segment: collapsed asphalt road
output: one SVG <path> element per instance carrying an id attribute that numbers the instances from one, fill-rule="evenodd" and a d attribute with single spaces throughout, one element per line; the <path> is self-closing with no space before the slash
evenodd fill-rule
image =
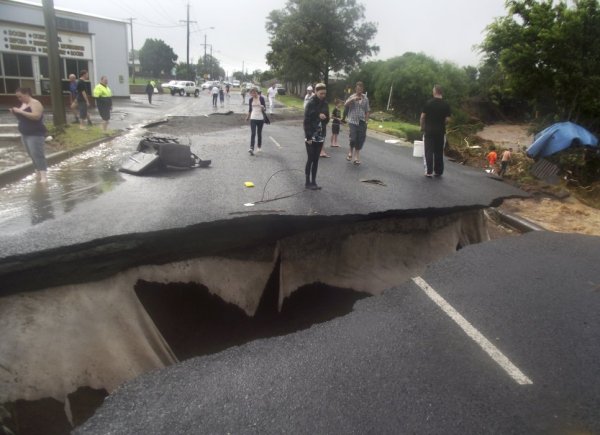
<path id="1" fill-rule="evenodd" d="M 444 302 L 438 306 L 414 281 L 389 289 L 384 295 L 359 301 L 351 314 L 292 335 L 255 342 L 206 357 L 192 359 L 170 368 L 139 377 L 110 396 L 94 417 L 74 433 L 89 434 L 294 433 L 595 433 L 600 431 L 600 317 L 600 277 L 597 266 L 600 244 L 596 238 L 542 232 L 471 246 L 446 259 L 431 265 L 421 277 Z M 488 340 L 486 345 L 466 333 L 457 315 Z M 491 352 L 490 345 L 508 361 Z M 515 369 L 525 377 L 524 381 L 514 374 Z M 448 310 L 456 310 L 451 319 Z"/>
<path id="2" fill-rule="evenodd" d="M 3 344 L 13 358 L 1 381 L 12 397 L 33 400 L 48 396 L 68 404 L 67 395 L 82 385 L 112 391 L 124 381 L 152 369 L 175 363 L 177 358 L 159 323 L 141 304 L 134 290 L 141 282 L 159 284 L 190 283 L 205 286 L 210 294 L 240 308 L 248 316 L 255 315 L 268 282 L 279 282 L 275 301 L 280 308 L 296 289 L 317 282 L 373 294 L 397 287 L 435 261 L 488 238 L 481 211 L 507 197 L 526 195 L 519 190 L 490 179 L 475 169 L 449 164 L 444 177 L 432 180 L 423 177 L 422 159 L 412 157 L 412 149 L 369 137 L 360 168 L 346 163 L 344 148 L 331 150 L 332 158 L 320 160 L 319 176 L 322 192 L 305 191 L 303 170 L 305 158 L 300 121 L 275 119 L 264 131 L 263 154 L 248 156 L 249 128 L 242 120 L 243 107 L 224 121 L 218 121 L 219 128 L 201 130 L 199 118 L 206 114 L 207 100 L 197 99 L 183 99 L 179 111 L 196 116 L 188 118 L 171 117 L 171 123 L 154 125 L 147 134 L 174 134 L 190 140 L 194 154 L 214 161 L 210 168 L 140 177 L 120 173 L 120 182 L 62 213 L 33 225 L 16 225 L 0 235 L 0 279 L 3 284 L 0 309 L 5 309 L 1 331 L 18 331 L 23 336 L 10 336 Z M 361 348 L 342 339 L 323 360 L 331 359 L 337 372 L 331 392 L 364 374 L 350 357 Z M 434 348 L 448 337 L 415 334 L 419 330 L 413 323 L 402 338 Z M 274 346 L 260 366 L 274 373 L 287 365 Z M 398 312 L 389 311 L 384 318 L 422 316 L 426 308 L 410 302 Z M 235 409 L 224 408 L 236 427 L 248 424 L 238 413 L 246 409 L 228 396 Z M 417 357 L 407 360 L 411 373 L 418 373 L 430 354 L 419 351 Z M 234 355 L 227 365 L 229 373 L 238 373 L 243 356 L 229 350 L 223 355 Z M 59 372 L 50 376 L 37 369 L 37 361 L 50 361 Z M 387 343 L 375 339 L 367 349 L 378 355 L 386 352 Z M 387 389 L 386 364 L 379 373 L 382 384 L 372 386 L 393 395 L 398 393 Z M 289 413 L 293 427 L 307 416 L 295 407 Z M 285 372 L 294 378 L 302 375 L 309 366 L 293 366 Z M 471 277 L 469 263 L 457 266 L 458 276 Z M 359 330 L 358 324 L 333 335 L 351 337 Z M 513 257 L 512 249 L 529 249 L 513 245 L 504 251 L 504 261 Z M 432 371 L 423 371 L 421 380 L 438 379 Z M 445 398 L 463 394 L 448 387 Z M 262 375 L 249 388 L 261 390 Z M 181 420 L 202 429 L 194 418 Z M 243 386 L 247 379 L 228 375 Z M 248 346 L 269 346 L 274 342 L 260 342 Z M 373 358 L 356 353 L 359 362 Z M 420 422 L 423 415 L 416 411 L 413 421 Z M 346 317 L 331 323 L 346 325 Z M 348 358 L 350 371 L 340 366 Z M 378 325 L 386 324 L 376 316 L 372 320 Z M 23 341 L 31 344 L 23 350 L 18 347 Z M 131 150 L 138 144 L 132 133 Z M 273 341 L 287 344 L 287 336 Z M 29 316 L 13 315 L 25 309 Z M 327 376 L 306 380 L 325 381 Z M 317 349 L 304 344 L 299 349 Z M 295 347 L 293 334 L 288 346 Z M 249 180 L 255 188 L 244 187 Z M 311 400 L 307 392 L 302 402 Z M 222 123 L 234 122 L 223 129 Z"/>

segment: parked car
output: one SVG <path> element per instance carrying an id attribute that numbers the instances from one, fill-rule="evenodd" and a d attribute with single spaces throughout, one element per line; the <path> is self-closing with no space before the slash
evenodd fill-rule
<path id="1" fill-rule="evenodd" d="M 212 89 L 213 86 L 215 82 L 211 81 L 206 81 L 201 85 L 201 89 L 204 90 L 208 89 Z"/>
<path id="2" fill-rule="evenodd" d="M 188 96 L 193 95 L 196 97 L 198 97 L 200 93 L 200 88 L 196 86 L 196 84 L 192 81 L 178 81 L 175 85 L 171 86 L 171 95 L 179 94 L 181 96 L 186 95 Z"/>
<path id="3" fill-rule="evenodd" d="M 239 88 L 240 86 L 241 85 L 239 80 L 233 80 L 232 83 L 233 87 L 235 87 Z"/>
<path id="4" fill-rule="evenodd" d="M 172 80 L 167 83 L 163 83 L 159 86 L 164 89 L 169 89 L 173 86 L 177 84 L 178 81 L 176 80 Z"/>
<path id="5" fill-rule="evenodd" d="M 278 94 L 281 95 L 286 95 L 286 91 L 285 87 L 284 87 L 280 84 L 276 84 L 276 89 Z"/>
<path id="6" fill-rule="evenodd" d="M 242 85 L 248 90 L 248 91 L 253 88 L 257 88 L 258 91 L 261 92 L 261 88 L 260 85 L 255 84 L 250 82 L 248 82 Z"/>

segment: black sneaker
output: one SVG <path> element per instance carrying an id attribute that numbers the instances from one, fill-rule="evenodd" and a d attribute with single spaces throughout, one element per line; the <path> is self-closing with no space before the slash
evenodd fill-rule
<path id="1" fill-rule="evenodd" d="M 309 189 L 314 190 L 321 190 L 321 187 L 319 186 L 315 183 L 311 183 L 309 187 Z"/>
<path id="2" fill-rule="evenodd" d="M 252 156 L 254 155 L 254 151 L 251 147 L 248 151 L 248 153 Z"/>

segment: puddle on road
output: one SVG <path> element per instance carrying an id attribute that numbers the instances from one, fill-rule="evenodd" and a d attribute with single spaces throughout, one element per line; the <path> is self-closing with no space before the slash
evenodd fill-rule
<path id="1" fill-rule="evenodd" d="M 112 190 L 126 179 L 117 171 L 122 162 L 137 145 L 139 138 L 134 135 L 126 135 L 107 142 L 50 167 L 48 173 L 48 183 L 44 185 L 36 182 L 33 174 L 19 181 L 0 188 L 0 229 L 8 232 L 31 225 L 35 225 L 70 212 L 80 203 L 93 199 L 104 193 Z"/>

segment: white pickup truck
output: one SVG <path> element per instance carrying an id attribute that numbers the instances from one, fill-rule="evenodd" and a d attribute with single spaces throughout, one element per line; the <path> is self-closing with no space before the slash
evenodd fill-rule
<path id="1" fill-rule="evenodd" d="M 179 94 L 181 96 L 186 95 L 188 96 L 193 95 L 197 98 L 200 94 L 200 88 L 196 86 L 196 84 L 192 81 L 178 81 L 176 84 L 172 85 L 170 89 L 171 95 Z"/>

